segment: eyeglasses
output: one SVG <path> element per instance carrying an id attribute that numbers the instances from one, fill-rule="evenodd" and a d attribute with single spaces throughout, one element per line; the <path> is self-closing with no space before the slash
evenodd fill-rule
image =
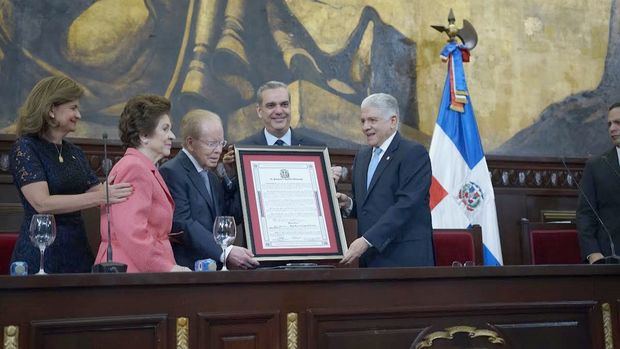
<path id="1" fill-rule="evenodd" d="M 229 143 L 225 140 L 219 141 L 204 141 L 196 138 L 198 141 L 206 145 L 208 148 L 213 149 L 217 148 L 219 146 L 224 147 Z"/>
<path id="2" fill-rule="evenodd" d="M 464 267 L 475 266 L 475 262 L 473 261 L 466 261 L 463 263 L 459 261 L 453 261 L 452 263 L 452 267 Z"/>

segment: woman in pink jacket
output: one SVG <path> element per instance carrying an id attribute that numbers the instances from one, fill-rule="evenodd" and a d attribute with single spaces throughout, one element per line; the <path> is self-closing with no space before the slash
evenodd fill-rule
<path id="1" fill-rule="evenodd" d="M 115 182 L 132 184 L 134 191 L 125 202 L 110 206 L 110 223 L 114 262 L 120 262 L 128 265 L 127 272 L 150 272 L 191 271 L 187 268 L 176 264 L 168 235 L 171 229 L 174 207 L 174 203 L 167 187 L 155 165 L 162 158 L 169 155 L 174 137 L 169 115 L 171 104 L 166 98 L 154 95 L 144 95 L 134 97 L 128 101 L 120 117 L 119 128 L 121 141 L 127 149 L 123 157 L 111 170 L 110 176 Z M 103 208 L 100 223 L 102 239 L 95 263 L 106 262 L 107 234 L 107 218 Z"/>

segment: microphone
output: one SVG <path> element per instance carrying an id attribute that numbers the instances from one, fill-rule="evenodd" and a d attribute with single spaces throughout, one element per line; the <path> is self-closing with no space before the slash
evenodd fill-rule
<path id="1" fill-rule="evenodd" d="M 605 264 L 620 264 L 620 256 L 616 256 L 615 246 L 611 235 L 609 231 L 588 197 L 583 190 L 579 183 L 575 179 L 575 183 L 580 194 L 585 200 L 588 206 L 594 214 L 596 219 L 605 232 L 609 241 L 612 254 L 603 258 Z M 561 157 L 562 164 L 567 171 L 570 176 L 574 179 L 575 177 L 571 171 L 568 167 L 565 161 L 564 157 Z"/>
<path id="2" fill-rule="evenodd" d="M 233 184 L 232 180 L 228 176 L 224 166 L 221 162 L 217 164 L 216 170 L 217 174 L 223 179 L 228 190 L 232 190 L 233 188 Z"/>
<path id="3" fill-rule="evenodd" d="M 127 269 L 127 264 L 117 263 L 113 262 L 113 251 L 111 241 L 110 210 L 108 175 L 111 168 L 112 162 L 107 156 L 107 143 L 108 135 L 104 132 L 102 135 L 104 150 L 104 158 L 102 162 L 102 167 L 105 179 L 105 184 L 106 202 L 105 206 L 107 222 L 107 236 L 108 240 L 106 254 L 106 262 L 93 265 L 92 272 L 95 273 L 125 273 Z"/>

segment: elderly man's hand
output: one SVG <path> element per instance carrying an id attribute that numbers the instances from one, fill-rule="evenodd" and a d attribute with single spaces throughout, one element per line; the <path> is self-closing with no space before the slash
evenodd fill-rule
<path id="1" fill-rule="evenodd" d="M 239 269 L 252 269 L 258 267 L 259 263 L 254 256 L 248 249 L 241 247 L 237 246 L 233 246 L 228 255 L 226 261 L 228 267 Z"/>
<path id="2" fill-rule="evenodd" d="M 349 248 L 340 262 L 340 263 L 345 264 L 351 264 L 361 256 L 369 247 L 369 246 L 365 239 L 360 237 L 353 241 L 349 247 Z"/>

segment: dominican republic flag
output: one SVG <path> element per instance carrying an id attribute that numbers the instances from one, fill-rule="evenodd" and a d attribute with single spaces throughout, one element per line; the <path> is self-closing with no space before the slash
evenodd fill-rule
<path id="1" fill-rule="evenodd" d="M 449 42 L 442 51 L 441 58 L 448 63 L 448 72 L 430 148 L 430 156 L 433 176 L 430 192 L 430 200 L 433 228 L 465 228 L 478 223 L 482 228 L 484 265 L 503 265 L 493 189 L 465 79 L 463 62 L 469 62 L 469 52 L 454 42 Z"/>

